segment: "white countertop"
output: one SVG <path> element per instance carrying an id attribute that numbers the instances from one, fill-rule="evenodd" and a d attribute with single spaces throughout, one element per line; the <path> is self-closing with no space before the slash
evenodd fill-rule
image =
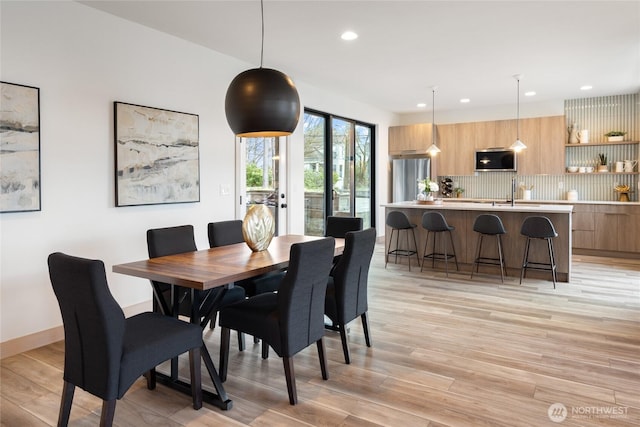
<path id="1" fill-rule="evenodd" d="M 536 205 L 535 202 L 527 203 L 517 203 L 513 206 L 509 203 L 477 202 L 461 202 L 447 201 L 440 204 L 419 204 L 415 201 L 408 201 L 402 202 L 381 204 L 382 207 L 393 208 L 399 208 L 447 210 L 480 211 L 524 212 L 541 213 L 571 213 L 573 210 L 573 205 L 563 204 L 542 204 Z"/>
<path id="2" fill-rule="evenodd" d="M 640 206 L 640 202 L 630 202 L 608 201 L 599 201 L 579 200 L 575 201 L 561 200 L 528 200 L 516 199 L 516 204 L 554 204 L 563 205 L 569 204 L 573 205 L 578 204 L 587 204 L 610 205 L 629 205 Z M 481 202 L 490 203 L 495 200 L 489 199 L 461 198 L 449 198 L 447 199 L 443 199 L 444 203 L 476 203 Z M 504 200 L 499 203 L 505 203 Z"/>

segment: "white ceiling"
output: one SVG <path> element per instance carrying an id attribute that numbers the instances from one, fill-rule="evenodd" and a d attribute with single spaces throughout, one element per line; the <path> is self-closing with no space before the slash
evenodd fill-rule
<path id="1" fill-rule="evenodd" d="M 517 93 L 514 74 L 523 74 L 520 86 L 521 103 L 634 93 L 640 91 L 640 0 L 630 1 L 358 1 L 264 0 L 265 26 L 264 66 L 281 70 L 297 80 L 397 113 L 418 112 L 417 102 L 427 102 L 426 112 L 431 110 L 431 87 L 436 85 L 436 108 L 446 110 L 515 104 Z M 216 1 L 183 1 L 85 1 L 86 5 L 178 37 L 245 61 L 253 68 L 260 65 L 260 2 L 256 0 Z M 342 41 L 339 34 L 348 29 L 358 33 L 360 38 L 351 42 Z M 593 85 L 591 91 L 580 91 L 580 85 Z M 532 90 L 538 95 L 525 98 L 524 92 Z M 470 104 L 460 104 L 460 98 L 471 98 Z"/>

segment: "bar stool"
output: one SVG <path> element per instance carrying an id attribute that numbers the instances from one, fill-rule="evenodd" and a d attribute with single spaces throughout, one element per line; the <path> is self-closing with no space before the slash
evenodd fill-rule
<path id="1" fill-rule="evenodd" d="M 557 278 L 555 256 L 552 239 L 558 236 L 558 235 L 550 219 L 543 216 L 531 216 L 524 219 L 521 229 L 521 234 L 527 238 L 524 253 L 520 277 L 520 285 L 527 269 L 551 271 L 554 288 L 555 290 Z M 528 261 L 530 244 L 532 239 L 537 239 L 546 240 L 549 254 L 549 263 L 535 262 Z"/>
<path id="2" fill-rule="evenodd" d="M 385 260 L 385 268 L 387 266 L 389 255 L 396 255 L 396 264 L 398 256 L 403 256 L 408 258 L 409 270 L 410 271 L 411 256 L 415 254 L 419 266 L 420 262 L 417 251 L 417 243 L 415 235 L 415 229 L 417 225 L 410 222 L 406 214 L 400 211 L 391 211 L 387 216 L 386 223 L 391 229 L 391 234 Z M 406 231 L 407 237 L 407 249 L 399 249 L 400 231 Z M 412 232 L 415 250 L 409 250 L 409 231 Z M 393 236 L 397 230 L 396 242 L 396 246 L 394 250 L 391 250 L 391 247 Z"/>
<path id="3" fill-rule="evenodd" d="M 504 262 L 502 248 L 501 235 L 506 234 L 506 231 L 501 220 L 497 215 L 491 214 L 481 214 L 475 220 L 473 230 L 479 233 L 477 248 L 477 254 L 471 269 L 471 278 L 473 278 L 473 268 L 476 267 L 476 272 L 479 272 L 479 264 L 500 266 L 501 280 L 504 284 L 504 277 L 505 273 L 504 268 Z M 499 258 L 483 257 L 481 256 L 483 237 L 486 236 L 496 236 L 497 240 L 497 245 Z"/>
<path id="4" fill-rule="evenodd" d="M 443 215 L 439 212 L 425 212 L 422 217 L 422 227 L 427 230 L 427 234 L 425 242 L 423 260 L 421 268 L 422 273 L 426 259 L 432 258 L 432 268 L 435 268 L 435 263 L 436 259 L 445 261 L 446 276 L 448 277 L 448 259 L 453 258 L 456 264 L 456 269 L 459 271 L 456 254 L 451 232 L 456 228 L 449 225 Z M 449 235 L 452 254 L 447 254 L 447 242 L 444 242 L 443 248 L 444 252 L 436 252 L 436 242 L 438 233 L 447 232 Z M 427 249 L 430 233 L 433 233 L 433 241 L 432 252 L 427 255 Z"/>

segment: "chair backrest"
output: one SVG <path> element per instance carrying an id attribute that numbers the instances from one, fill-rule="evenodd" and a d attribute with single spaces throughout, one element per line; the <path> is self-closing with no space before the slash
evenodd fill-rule
<path id="1" fill-rule="evenodd" d="M 344 238 L 347 232 L 363 230 L 363 218 L 358 217 L 327 216 L 325 236 L 337 238 Z"/>
<path id="2" fill-rule="evenodd" d="M 324 305 L 326 289 L 335 249 L 335 238 L 330 237 L 322 239 L 292 245 L 290 252 L 290 259 L 287 272 L 281 283 L 277 294 L 278 308 L 280 315 L 280 334 L 283 341 L 280 347 L 272 346 L 279 356 L 292 356 L 309 345 L 319 340 L 324 334 Z"/>
<path id="3" fill-rule="evenodd" d="M 386 223 L 389 227 L 397 229 L 408 229 L 413 227 L 405 213 L 400 211 L 392 211 L 387 214 Z"/>
<path id="4" fill-rule="evenodd" d="M 422 217 L 422 227 L 427 230 L 436 232 L 445 231 L 449 230 L 449 227 L 443 215 L 439 212 L 425 212 Z"/>
<path id="5" fill-rule="evenodd" d="M 244 239 L 242 229 L 243 220 L 230 220 L 226 221 L 213 222 L 208 224 L 208 236 L 210 248 L 239 243 L 243 243 Z"/>
<path id="6" fill-rule="evenodd" d="M 544 216 L 530 216 L 525 218 L 521 227 L 521 234 L 533 238 L 548 238 L 557 237 L 558 235 L 550 219 Z"/>
<path id="7" fill-rule="evenodd" d="M 480 233 L 485 234 L 491 235 L 506 234 L 506 231 L 501 220 L 497 215 L 491 214 L 482 214 L 475 218 L 473 230 Z"/>
<path id="8" fill-rule="evenodd" d="M 375 246 L 376 236 L 376 228 L 370 228 L 365 230 L 347 233 L 345 239 L 345 245 L 343 254 L 332 272 L 335 290 L 335 296 L 338 321 L 345 324 L 368 311 L 367 290 L 369 269 Z"/>
<path id="9" fill-rule="evenodd" d="M 105 400 L 117 399 L 120 365 L 125 328 L 125 317 L 121 308 L 110 293 L 107 282 L 103 261 L 79 258 L 60 253 L 54 253 L 48 256 L 49 273 L 53 289 L 59 304 L 63 321 L 65 337 L 65 345 L 64 380 L 81 388 Z"/>
<path id="10" fill-rule="evenodd" d="M 149 257 L 152 258 L 194 251 L 198 250 L 197 249 L 194 236 L 194 228 L 191 224 L 171 227 L 154 229 L 147 230 L 147 242 Z"/>

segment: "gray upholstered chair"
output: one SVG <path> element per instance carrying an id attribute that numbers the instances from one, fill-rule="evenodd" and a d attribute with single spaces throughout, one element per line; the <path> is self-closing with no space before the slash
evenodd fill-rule
<path id="1" fill-rule="evenodd" d="M 369 268 L 374 250 L 376 238 L 376 232 L 373 227 L 362 231 L 347 232 L 345 236 L 345 245 L 343 254 L 332 270 L 327 287 L 325 303 L 325 315 L 329 317 L 340 333 L 345 361 L 345 363 L 350 364 L 350 357 L 346 329 L 346 325 L 353 320 L 360 316 L 362 322 L 366 345 L 371 348 L 367 315 L 368 307 L 367 289 Z"/>
<path id="2" fill-rule="evenodd" d="M 520 285 L 523 279 L 526 275 L 526 270 L 531 269 L 551 271 L 554 289 L 556 288 L 557 274 L 556 272 L 557 268 L 552 238 L 559 237 L 550 219 L 544 216 L 530 216 L 525 218 L 521 227 L 521 234 L 527 238 L 523 258 L 520 277 Z M 535 262 L 529 261 L 529 254 L 530 244 L 532 239 L 546 240 L 549 257 L 549 263 Z"/>
<path id="3" fill-rule="evenodd" d="M 359 217 L 341 216 L 328 216 L 326 222 L 325 237 L 344 238 L 347 232 L 354 231 L 358 231 L 363 229 L 363 219 Z"/>
<path id="4" fill-rule="evenodd" d="M 221 358 L 219 368 L 222 381 L 226 381 L 229 353 L 230 329 L 241 331 L 264 340 L 283 360 L 290 405 L 296 405 L 297 396 L 293 364 L 293 356 L 315 342 L 318 350 L 323 380 L 328 378 L 323 338 L 324 334 L 324 306 L 325 294 L 334 252 L 335 238 L 326 238 L 317 240 L 291 245 L 289 267 L 277 293 L 264 293 L 230 305 L 220 311 L 221 338 L 220 353 Z"/>
<path id="5" fill-rule="evenodd" d="M 198 304 L 200 313 L 206 315 L 197 321 L 204 327 L 209 321 L 212 328 L 215 324 L 217 311 L 222 307 L 245 298 L 245 291 L 240 285 L 227 289 L 218 288 L 205 291 L 195 290 L 178 286 L 174 286 L 173 292 L 178 293 L 178 312 L 174 312 L 172 304 L 171 285 L 155 281 L 151 281 L 154 293 L 154 307 L 159 308 L 162 313 L 176 317 L 179 315 L 191 317 L 193 303 Z M 149 258 L 153 258 L 195 251 L 197 250 L 194 234 L 194 229 L 192 225 L 183 225 L 171 227 L 152 229 L 147 230 L 147 242 Z M 244 349 L 244 342 L 240 334 L 238 340 L 240 349 Z"/>
<path id="6" fill-rule="evenodd" d="M 500 266 L 501 281 L 504 282 L 505 269 L 504 268 L 504 261 L 501 236 L 507 233 L 499 216 L 492 214 L 482 214 L 477 216 L 474 222 L 473 230 L 478 233 L 478 239 L 476 255 L 471 271 L 471 278 L 473 278 L 474 266 L 477 273 L 481 264 L 487 265 Z M 488 257 L 482 255 L 482 250 L 483 238 L 486 236 L 495 236 L 497 244 L 498 257 Z"/>
<path id="7" fill-rule="evenodd" d="M 51 282 L 60 307 L 64 326 L 65 340 L 64 383 L 58 422 L 58 426 L 68 425 L 74 392 L 76 386 L 102 399 L 101 426 L 112 426 L 116 403 L 142 374 L 146 373 L 148 389 L 155 389 L 155 366 L 188 351 L 189 355 L 193 404 L 194 409 L 199 409 L 202 405 L 200 350 L 203 344 L 201 327 L 153 312 L 142 313 L 126 319 L 122 310 L 109 291 L 103 261 L 75 257 L 60 253 L 54 253 L 47 257 Z"/>
<path id="8" fill-rule="evenodd" d="M 435 260 L 445 260 L 445 270 L 448 278 L 448 260 L 453 258 L 456 265 L 456 270 L 459 270 L 452 234 L 456 227 L 448 224 L 442 213 L 433 211 L 423 213 L 422 220 L 422 227 L 428 232 L 425 241 L 421 270 L 422 272 L 426 260 L 430 258 L 432 261 L 432 268 L 435 268 Z M 444 252 L 436 252 L 436 242 L 438 233 L 447 233 L 449 237 L 449 241 L 452 253 L 447 253 L 447 241 L 442 246 Z M 427 254 L 429 237 L 433 232 L 433 238 L 432 251 Z"/>
<path id="9" fill-rule="evenodd" d="M 390 255 L 395 255 L 395 262 L 397 263 L 398 256 L 407 257 L 410 271 L 411 265 L 411 257 L 415 255 L 419 266 L 420 265 L 420 261 L 417 250 L 417 243 L 415 235 L 416 224 L 411 223 L 409 219 L 405 213 L 401 211 L 392 211 L 388 213 L 386 220 L 386 224 L 391 230 L 388 247 L 385 258 L 385 269 Z M 403 249 L 400 248 L 400 235 L 401 231 L 406 231 L 406 247 Z M 394 232 L 396 235 L 396 244 L 395 249 L 391 249 Z M 413 239 L 413 249 L 410 249 L 409 232 L 411 232 Z"/>

